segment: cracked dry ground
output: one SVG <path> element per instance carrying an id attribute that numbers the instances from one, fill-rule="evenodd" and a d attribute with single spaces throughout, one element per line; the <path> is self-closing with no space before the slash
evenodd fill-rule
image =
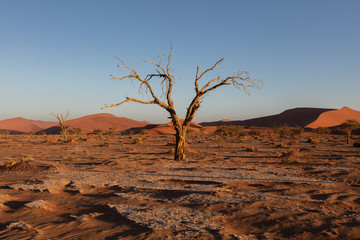
<path id="1" fill-rule="evenodd" d="M 310 136 L 306 134 L 297 140 L 254 136 L 235 141 L 215 142 L 210 135 L 202 142 L 197 135 L 189 135 L 189 150 L 186 161 L 176 162 L 171 159 L 171 136 L 141 136 L 87 137 L 87 142 L 80 139 L 72 143 L 56 143 L 52 139 L 57 136 L 12 136 L 0 139 L 0 166 L 12 160 L 18 161 L 15 166 L 0 169 L 0 239 L 360 239 L 360 149 L 345 144 L 343 136 L 315 136 L 319 140 L 316 144 L 306 143 Z M 299 151 L 297 155 L 286 155 L 291 149 Z M 31 160 L 20 162 L 25 155 Z"/>

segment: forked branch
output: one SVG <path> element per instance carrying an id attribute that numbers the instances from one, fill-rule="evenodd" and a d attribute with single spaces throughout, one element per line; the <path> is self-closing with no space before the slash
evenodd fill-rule
<path id="1" fill-rule="evenodd" d="M 121 77 L 117 77 L 113 75 L 110 75 L 113 80 L 122 81 L 120 80 L 129 79 L 134 80 L 139 82 L 139 93 L 144 93 L 148 95 L 149 92 L 151 100 L 147 101 L 142 100 L 134 98 L 128 97 L 123 101 L 119 103 L 106 106 L 101 109 L 119 106 L 127 102 L 135 102 L 143 104 L 156 104 L 163 108 L 167 110 L 174 110 L 173 105 L 171 98 L 174 80 L 174 76 L 171 75 L 170 70 L 171 53 L 172 47 L 169 55 L 164 55 L 159 57 L 167 57 L 168 61 L 166 67 L 162 67 L 161 62 L 157 63 L 150 61 L 142 60 L 137 63 L 146 63 L 155 66 L 155 73 L 147 74 L 145 78 L 142 78 L 138 73 L 135 68 L 131 66 L 124 63 L 121 59 L 117 58 L 121 63 L 118 67 L 123 68 L 130 70 L 130 74 Z M 159 98 L 155 93 L 150 83 L 153 78 L 157 78 L 162 79 L 161 84 L 163 87 L 163 93 L 166 97 L 167 104 Z"/>
<path id="2" fill-rule="evenodd" d="M 154 101 L 144 101 L 133 98 L 127 97 L 125 98 L 127 99 L 122 102 L 116 104 L 106 105 L 104 105 L 106 106 L 100 109 L 112 108 L 110 107 L 115 107 L 125 104 L 123 103 L 132 102 L 130 101 L 135 102 L 143 104 L 156 104 L 156 102 Z"/>
<path id="3" fill-rule="evenodd" d="M 237 74 L 235 74 L 232 76 L 224 78 L 222 78 L 219 76 L 208 81 L 201 89 L 202 90 L 198 90 L 198 95 L 202 96 L 209 92 L 214 90 L 224 85 L 228 85 L 232 84 L 237 88 L 245 91 L 246 94 L 249 94 L 249 90 L 254 87 L 259 88 L 259 86 L 256 82 L 262 83 L 262 79 L 251 79 L 249 73 L 245 71 L 241 70 L 239 70 Z M 210 71 L 214 70 L 221 62 L 225 60 L 223 57 L 222 59 L 217 62 L 214 66 L 204 71 L 200 76 L 196 78 L 195 83 L 198 88 L 198 80 L 200 80 L 204 75 Z M 197 71 L 197 75 L 198 75 L 199 69 L 198 67 Z"/>
<path id="4" fill-rule="evenodd" d="M 219 76 L 210 80 L 200 89 L 199 86 L 199 82 L 203 76 L 212 71 L 218 66 L 226 59 L 223 58 L 218 61 L 211 67 L 206 70 L 200 74 L 200 70 L 199 66 L 197 66 L 195 82 L 195 90 L 196 94 L 194 98 L 190 104 L 187 110 L 186 117 L 183 125 L 190 124 L 190 123 L 194 117 L 196 112 L 200 107 L 201 102 L 201 98 L 211 91 L 213 91 L 218 88 L 222 86 L 229 85 L 233 84 L 236 88 L 241 89 L 247 94 L 249 94 L 250 88 L 254 87 L 259 88 L 258 82 L 262 83 L 262 79 L 251 79 L 247 71 L 240 70 L 234 75 L 229 77 L 223 78 Z"/>

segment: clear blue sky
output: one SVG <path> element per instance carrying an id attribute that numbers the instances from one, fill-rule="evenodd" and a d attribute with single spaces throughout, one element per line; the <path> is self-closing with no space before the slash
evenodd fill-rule
<path id="1" fill-rule="evenodd" d="M 21 116 L 26 118 L 40 120 L 56 120 L 49 114 L 70 112 L 70 119 L 90 114 L 105 112 L 119 116 L 159 123 L 168 121 L 166 112 L 158 107 L 133 103 L 107 110 L 99 110 L 106 104 L 119 103 L 126 96 L 142 98 L 137 93 L 136 84 L 132 85 L 131 81 L 117 82 L 110 80 L 109 74 L 121 76 L 129 72 L 115 67 L 118 63 L 114 55 L 133 65 L 140 59 L 154 60 L 157 55 L 169 53 L 170 40 L 174 46 L 172 67 L 181 78 L 177 79 L 174 92 L 174 100 L 179 116 L 183 117 L 187 106 L 194 95 L 193 84 L 197 64 L 202 69 L 209 67 L 222 57 L 227 59 L 213 74 L 231 75 L 239 69 L 247 70 L 253 78 L 261 78 L 264 82 L 262 89 L 252 91 L 250 96 L 228 85 L 206 97 L 195 119 L 197 122 L 227 119 L 239 120 L 274 114 L 290 108 L 301 107 L 339 108 L 347 106 L 360 111 L 360 0 L 303 0 L 299 1 L 279 0 L 228 0 L 220 1 L 206 0 L 202 1 L 186 0 L 179 1 L 165 0 L 122 1 L 118 0 L 64 0 L 60 1 L 38 0 L 0 0 L 0 120 Z M 139 70 L 147 70 L 146 66 L 138 65 Z"/>

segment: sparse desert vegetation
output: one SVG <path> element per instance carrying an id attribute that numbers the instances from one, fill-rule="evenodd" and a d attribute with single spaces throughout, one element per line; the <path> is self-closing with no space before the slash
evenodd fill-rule
<path id="1" fill-rule="evenodd" d="M 360 240 L 360 67 L 360 0 L 292 1 L 235 1 L 152 1 L 88 0 L 58 1 L 0 0 L 0 89 L 0 240 L 193 240 Z"/>
<path id="2" fill-rule="evenodd" d="M 327 131 L 313 132 L 290 128 L 280 134 L 279 129 L 223 126 L 214 131 L 194 131 L 188 134 L 187 159 L 183 161 L 173 161 L 175 138 L 170 135 L 154 135 L 141 131 L 137 134 L 115 134 L 115 130 L 81 134 L 76 133 L 69 135 L 72 141 L 63 141 L 61 135 L 18 135 L 0 136 L 0 220 L 0 238 L 5 239 L 297 239 L 356 239 L 360 234 L 360 161 L 359 148 L 345 142 L 347 136 L 331 134 Z M 359 142 L 359 135 L 351 135 L 353 143 Z M 295 131 L 302 134 L 290 134 Z"/>

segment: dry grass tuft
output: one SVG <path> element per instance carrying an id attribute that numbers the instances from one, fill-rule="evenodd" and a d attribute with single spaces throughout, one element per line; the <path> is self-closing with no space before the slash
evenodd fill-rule
<path id="1" fill-rule="evenodd" d="M 24 156 L 21 160 L 21 162 L 25 162 L 35 160 L 33 158 L 28 156 Z"/>
<path id="2" fill-rule="evenodd" d="M 45 142 L 52 144 L 55 144 L 59 142 L 60 139 L 49 139 Z"/>
<path id="3" fill-rule="evenodd" d="M 289 148 L 290 146 L 284 143 L 278 145 L 275 147 L 282 148 Z"/>
<path id="4" fill-rule="evenodd" d="M 283 152 L 277 156 L 280 158 L 297 158 L 302 157 L 302 154 L 297 150 L 292 150 L 294 149 L 290 150 L 286 152 Z"/>
<path id="5" fill-rule="evenodd" d="M 133 144 L 142 144 L 143 142 L 141 138 L 136 138 L 135 140 L 134 138 Z"/>
<path id="6" fill-rule="evenodd" d="M 286 152 L 284 152 L 278 155 L 279 158 L 282 158 L 281 163 L 290 164 L 295 164 L 299 163 L 298 159 L 303 156 L 302 155 L 298 150 L 290 150 Z"/>
<path id="7" fill-rule="evenodd" d="M 306 142 L 307 143 L 316 144 L 320 142 L 319 140 L 313 138 L 309 138 Z"/>
<path id="8" fill-rule="evenodd" d="M 250 152 L 255 152 L 259 150 L 255 147 L 253 146 L 249 147 L 248 146 L 245 150 L 245 151 Z"/>
<path id="9" fill-rule="evenodd" d="M 17 162 L 13 160 L 11 160 L 6 162 L 5 163 L 5 168 L 10 168 L 17 164 Z"/>

